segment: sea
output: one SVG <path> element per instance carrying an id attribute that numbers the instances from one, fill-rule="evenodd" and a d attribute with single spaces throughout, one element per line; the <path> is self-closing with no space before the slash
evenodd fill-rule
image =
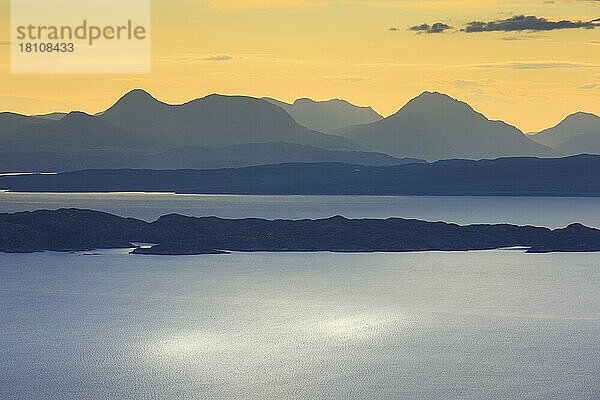
<path id="1" fill-rule="evenodd" d="M 527 254 L 521 249 L 463 252 L 339 254 L 335 253 L 240 253 L 194 256 L 157 256 L 129 255 L 127 249 L 64 253 L 0 254 L 0 399 L 299 399 L 600 399 L 600 253 Z M 350 218 L 377 218 L 400 217 L 463 223 L 507 223 L 560 227 L 576 222 L 600 228 L 600 200 L 592 198 L 455 197 L 215 196 L 134 193 L 116 194 L 32 194 L 0 193 L 0 212 L 71 207 L 96 209 L 150 221 L 166 213 L 233 218 L 251 217 L 299 219 L 343 215 Z"/>

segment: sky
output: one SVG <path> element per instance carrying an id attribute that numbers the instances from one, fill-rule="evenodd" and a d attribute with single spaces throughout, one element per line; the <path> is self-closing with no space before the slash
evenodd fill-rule
<path id="1" fill-rule="evenodd" d="M 16 75 L 10 73 L 10 1 L 0 0 L 0 110 L 30 114 L 74 110 L 92 113 L 106 109 L 131 88 L 144 88 L 160 100 L 176 104 L 213 93 L 267 96 L 289 101 L 302 97 L 317 99 L 343 98 L 359 105 L 369 105 L 385 116 L 392 114 L 409 100 L 426 90 L 443 92 L 468 103 L 491 119 L 501 119 L 527 132 L 536 131 L 556 124 L 568 114 L 578 111 L 600 113 L 600 26 L 591 30 L 600 14 L 600 0 L 421 0 L 153 0 L 152 5 L 152 66 L 150 75 Z"/>

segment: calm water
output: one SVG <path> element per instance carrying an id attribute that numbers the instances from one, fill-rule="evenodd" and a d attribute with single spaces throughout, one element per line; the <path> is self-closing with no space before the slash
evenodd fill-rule
<path id="1" fill-rule="evenodd" d="M 600 198 L 496 197 L 384 197 L 362 196 L 246 196 L 224 195 L 188 195 L 131 193 L 119 194 L 41 194 L 0 192 L 0 212 L 24 211 L 45 208 L 76 207 L 107 211 L 118 215 L 153 220 L 162 215 L 172 213 L 197 216 L 216 216 L 228 218 L 258 217 L 271 219 L 280 218 L 298 219 L 303 218 L 320 218 L 341 215 L 351 218 L 378 218 L 399 217 L 459 223 L 499 223 L 528 224 L 551 227 L 563 227 L 576 221 L 600 229 Z"/>
<path id="2" fill-rule="evenodd" d="M 600 399 L 600 258 L 597 253 L 530 255 L 515 250 L 456 253 L 357 254 L 269 254 L 261 253 L 187 257 L 133 256 L 117 250 L 100 252 L 96 255 L 48 253 L 14 255 L 0 254 L 0 400 L 28 399 L 299 399 Z M 89 208 L 150 220 L 167 213 L 229 217 L 318 218 L 340 214 L 349 217 L 402 217 L 463 223 L 506 222 L 557 227 L 577 221 L 600 228 L 600 199 L 484 197 L 187 196 L 164 194 L 28 194 L 0 193 L 0 212 L 67 207 Z"/>
<path id="3" fill-rule="evenodd" d="M 173 257 L 129 256 L 120 251 L 107 251 L 98 256 L 50 253 L 15 255 L 0 254 L 0 398 L 7 399 L 519 399 L 591 399 L 600 397 L 600 260 L 597 254 L 528 255 L 515 250 L 459 253 L 357 254 L 235 254 L 224 256 Z"/>

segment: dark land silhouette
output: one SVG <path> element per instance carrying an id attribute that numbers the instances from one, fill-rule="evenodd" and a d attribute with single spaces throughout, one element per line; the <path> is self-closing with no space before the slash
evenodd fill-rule
<path id="1" fill-rule="evenodd" d="M 188 217 L 174 214 L 164 216 L 151 223 L 90 210 L 62 209 L 54 211 L 44 210 L 0 215 L 0 252 L 31 252 L 44 250 L 65 251 L 83 251 L 96 249 L 137 247 L 130 243 L 154 243 L 150 248 L 136 248 L 132 253 L 166 255 L 216 254 L 228 251 L 306 252 L 311 251 L 364 252 L 449 251 L 482 250 L 510 247 L 526 247 L 528 252 L 581 252 L 600 251 L 600 230 L 574 224 L 562 229 L 552 229 L 528 226 L 503 225 L 476 225 L 462 226 L 453 224 L 393 218 L 387 219 L 347 219 L 339 216 L 316 220 L 280 220 L 248 219 L 230 220 L 213 217 Z"/>
<path id="2" fill-rule="evenodd" d="M 208 170 L 150 170 L 130 169 L 86 170 L 61 173 L 54 175 L 28 175 L 0 177 L 0 189 L 23 192 L 123 192 L 134 191 L 212 194 L 279 195 L 442 195 L 487 196 L 600 196 L 600 155 L 581 155 L 557 159 L 535 158 L 504 158 L 493 160 L 448 160 L 431 163 L 414 163 L 392 166 L 370 166 L 335 163 L 297 163 Z"/>

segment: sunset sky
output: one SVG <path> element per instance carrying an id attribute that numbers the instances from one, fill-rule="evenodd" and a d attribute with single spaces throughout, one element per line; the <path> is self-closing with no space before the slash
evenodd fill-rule
<path id="1" fill-rule="evenodd" d="M 130 88 L 142 87 L 166 102 L 181 102 L 215 92 L 274 97 L 287 101 L 302 97 L 318 99 L 343 98 L 360 105 L 370 105 L 383 115 L 389 115 L 424 90 L 440 91 L 465 101 L 491 118 L 504 120 L 526 131 L 538 130 L 555 124 L 568 114 L 580 110 L 600 113 L 600 29 L 577 28 L 579 21 L 587 23 L 600 17 L 600 0 L 525 0 L 424 0 L 157 0 L 153 1 L 152 46 L 152 73 L 147 75 L 10 75 L 9 19 L 10 1 L 0 1 L 0 110 L 27 113 L 40 113 L 77 109 L 92 113 L 103 110 Z M 548 19 L 530 26 L 510 23 L 517 14 Z M 441 23 L 452 27 L 437 33 L 427 33 L 427 28 L 408 28 Z M 481 32 L 463 32 L 471 21 L 482 21 Z M 568 29 L 551 21 L 572 21 Z"/>

